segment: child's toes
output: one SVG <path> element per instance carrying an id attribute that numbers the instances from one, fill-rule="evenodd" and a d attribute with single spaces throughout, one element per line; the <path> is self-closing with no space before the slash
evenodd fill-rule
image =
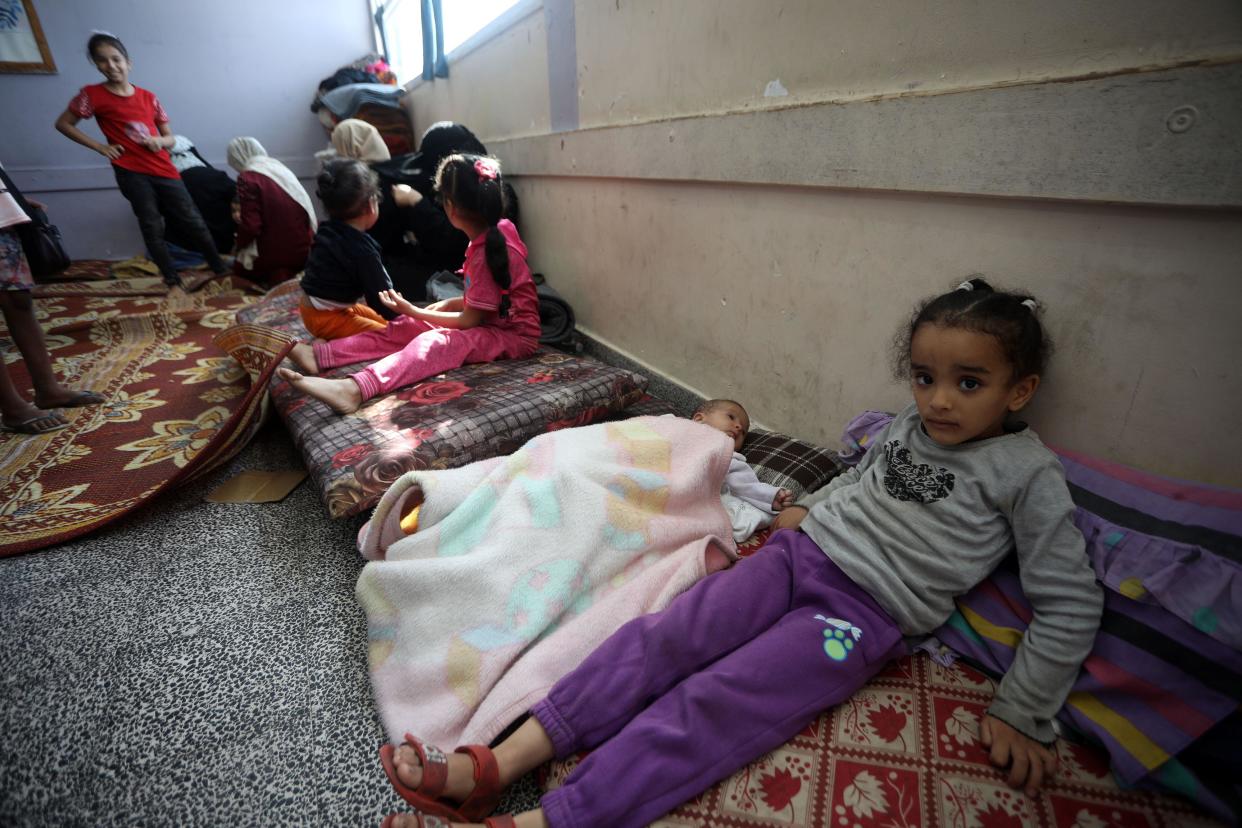
<path id="1" fill-rule="evenodd" d="M 402 783 L 416 790 L 421 783 L 422 770 L 420 761 L 417 752 L 409 746 L 403 745 L 398 747 L 394 759 L 398 776 Z"/>

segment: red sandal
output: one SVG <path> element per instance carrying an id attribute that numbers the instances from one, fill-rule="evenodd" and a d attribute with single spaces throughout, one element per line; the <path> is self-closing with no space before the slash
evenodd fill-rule
<path id="1" fill-rule="evenodd" d="M 447 756 L 437 747 L 424 744 L 407 732 L 404 741 L 417 752 L 423 771 L 423 779 L 417 790 L 407 786 L 398 779 L 395 763 L 395 748 L 387 743 L 380 748 L 381 763 L 393 787 L 402 798 L 420 812 L 461 822 L 478 822 L 494 811 L 501 797 L 498 766 L 493 752 L 484 745 L 470 745 L 457 748 L 455 752 L 469 754 L 473 763 L 474 788 L 468 797 L 455 807 L 440 799 L 446 785 L 448 773 Z M 505 828 L 502 822 L 497 828 Z"/>

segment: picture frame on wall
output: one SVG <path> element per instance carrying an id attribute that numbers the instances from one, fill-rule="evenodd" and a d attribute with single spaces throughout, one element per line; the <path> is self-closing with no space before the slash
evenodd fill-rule
<path id="1" fill-rule="evenodd" d="M 34 6 L 34 0 L 0 0 L 0 73 L 36 73 L 55 74 L 57 70 Z"/>

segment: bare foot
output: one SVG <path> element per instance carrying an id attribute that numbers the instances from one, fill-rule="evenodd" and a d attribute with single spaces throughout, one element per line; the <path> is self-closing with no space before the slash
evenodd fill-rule
<path id="1" fill-rule="evenodd" d="M 294 345 L 287 357 L 299 368 L 302 373 L 312 375 L 317 375 L 319 371 L 313 348 L 310 344 L 300 342 Z"/>
<path id="2" fill-rule="evenodd" d="M 357 410 L 362 404 L 362 396 L 358 385 L 351 379 L 333 379 L 317 377 L 307 377 L 293 370 L 281 367 L 277 371 L 278 375 L 298 390 L 323 402 L 339 414 L 349 414 Z"/>
<path id="3" fill-rule="evenodd" d="M 167 308 L 177 310 L 192 306 L 193 302 L 186 290 L 180 285 L 170 286 L 165 296 L 164 303 Z"/>

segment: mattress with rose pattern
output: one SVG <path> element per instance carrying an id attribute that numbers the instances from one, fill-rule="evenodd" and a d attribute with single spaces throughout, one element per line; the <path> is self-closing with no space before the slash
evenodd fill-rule
<path id="1" fill-rule="evenodd" d="M 468 365 L 368 401 L 354 414 L 339 416 L 322 403 L 296 391 L 277 376 L 270 385 L 274 407 L 293 436 L 328 513 L 335 519 L 357 514 L 373 506 L 395 478 L 411 470 L 451 468 L 514 451 L 532 437 L 550 430 L 595 422 L 645 399 L 646 377 L 590 359 L 542 347 L 529 358 Z M 310 341 L 297 310 L 302 296 L 298 282 L 288 282 L 273 289 L 263 299 L 238 314 L 238 322 L 275 329 L 300 340 Z M 345 376 L 362 366 L 342 366 L 323 373 L 330 377 Z"/>

